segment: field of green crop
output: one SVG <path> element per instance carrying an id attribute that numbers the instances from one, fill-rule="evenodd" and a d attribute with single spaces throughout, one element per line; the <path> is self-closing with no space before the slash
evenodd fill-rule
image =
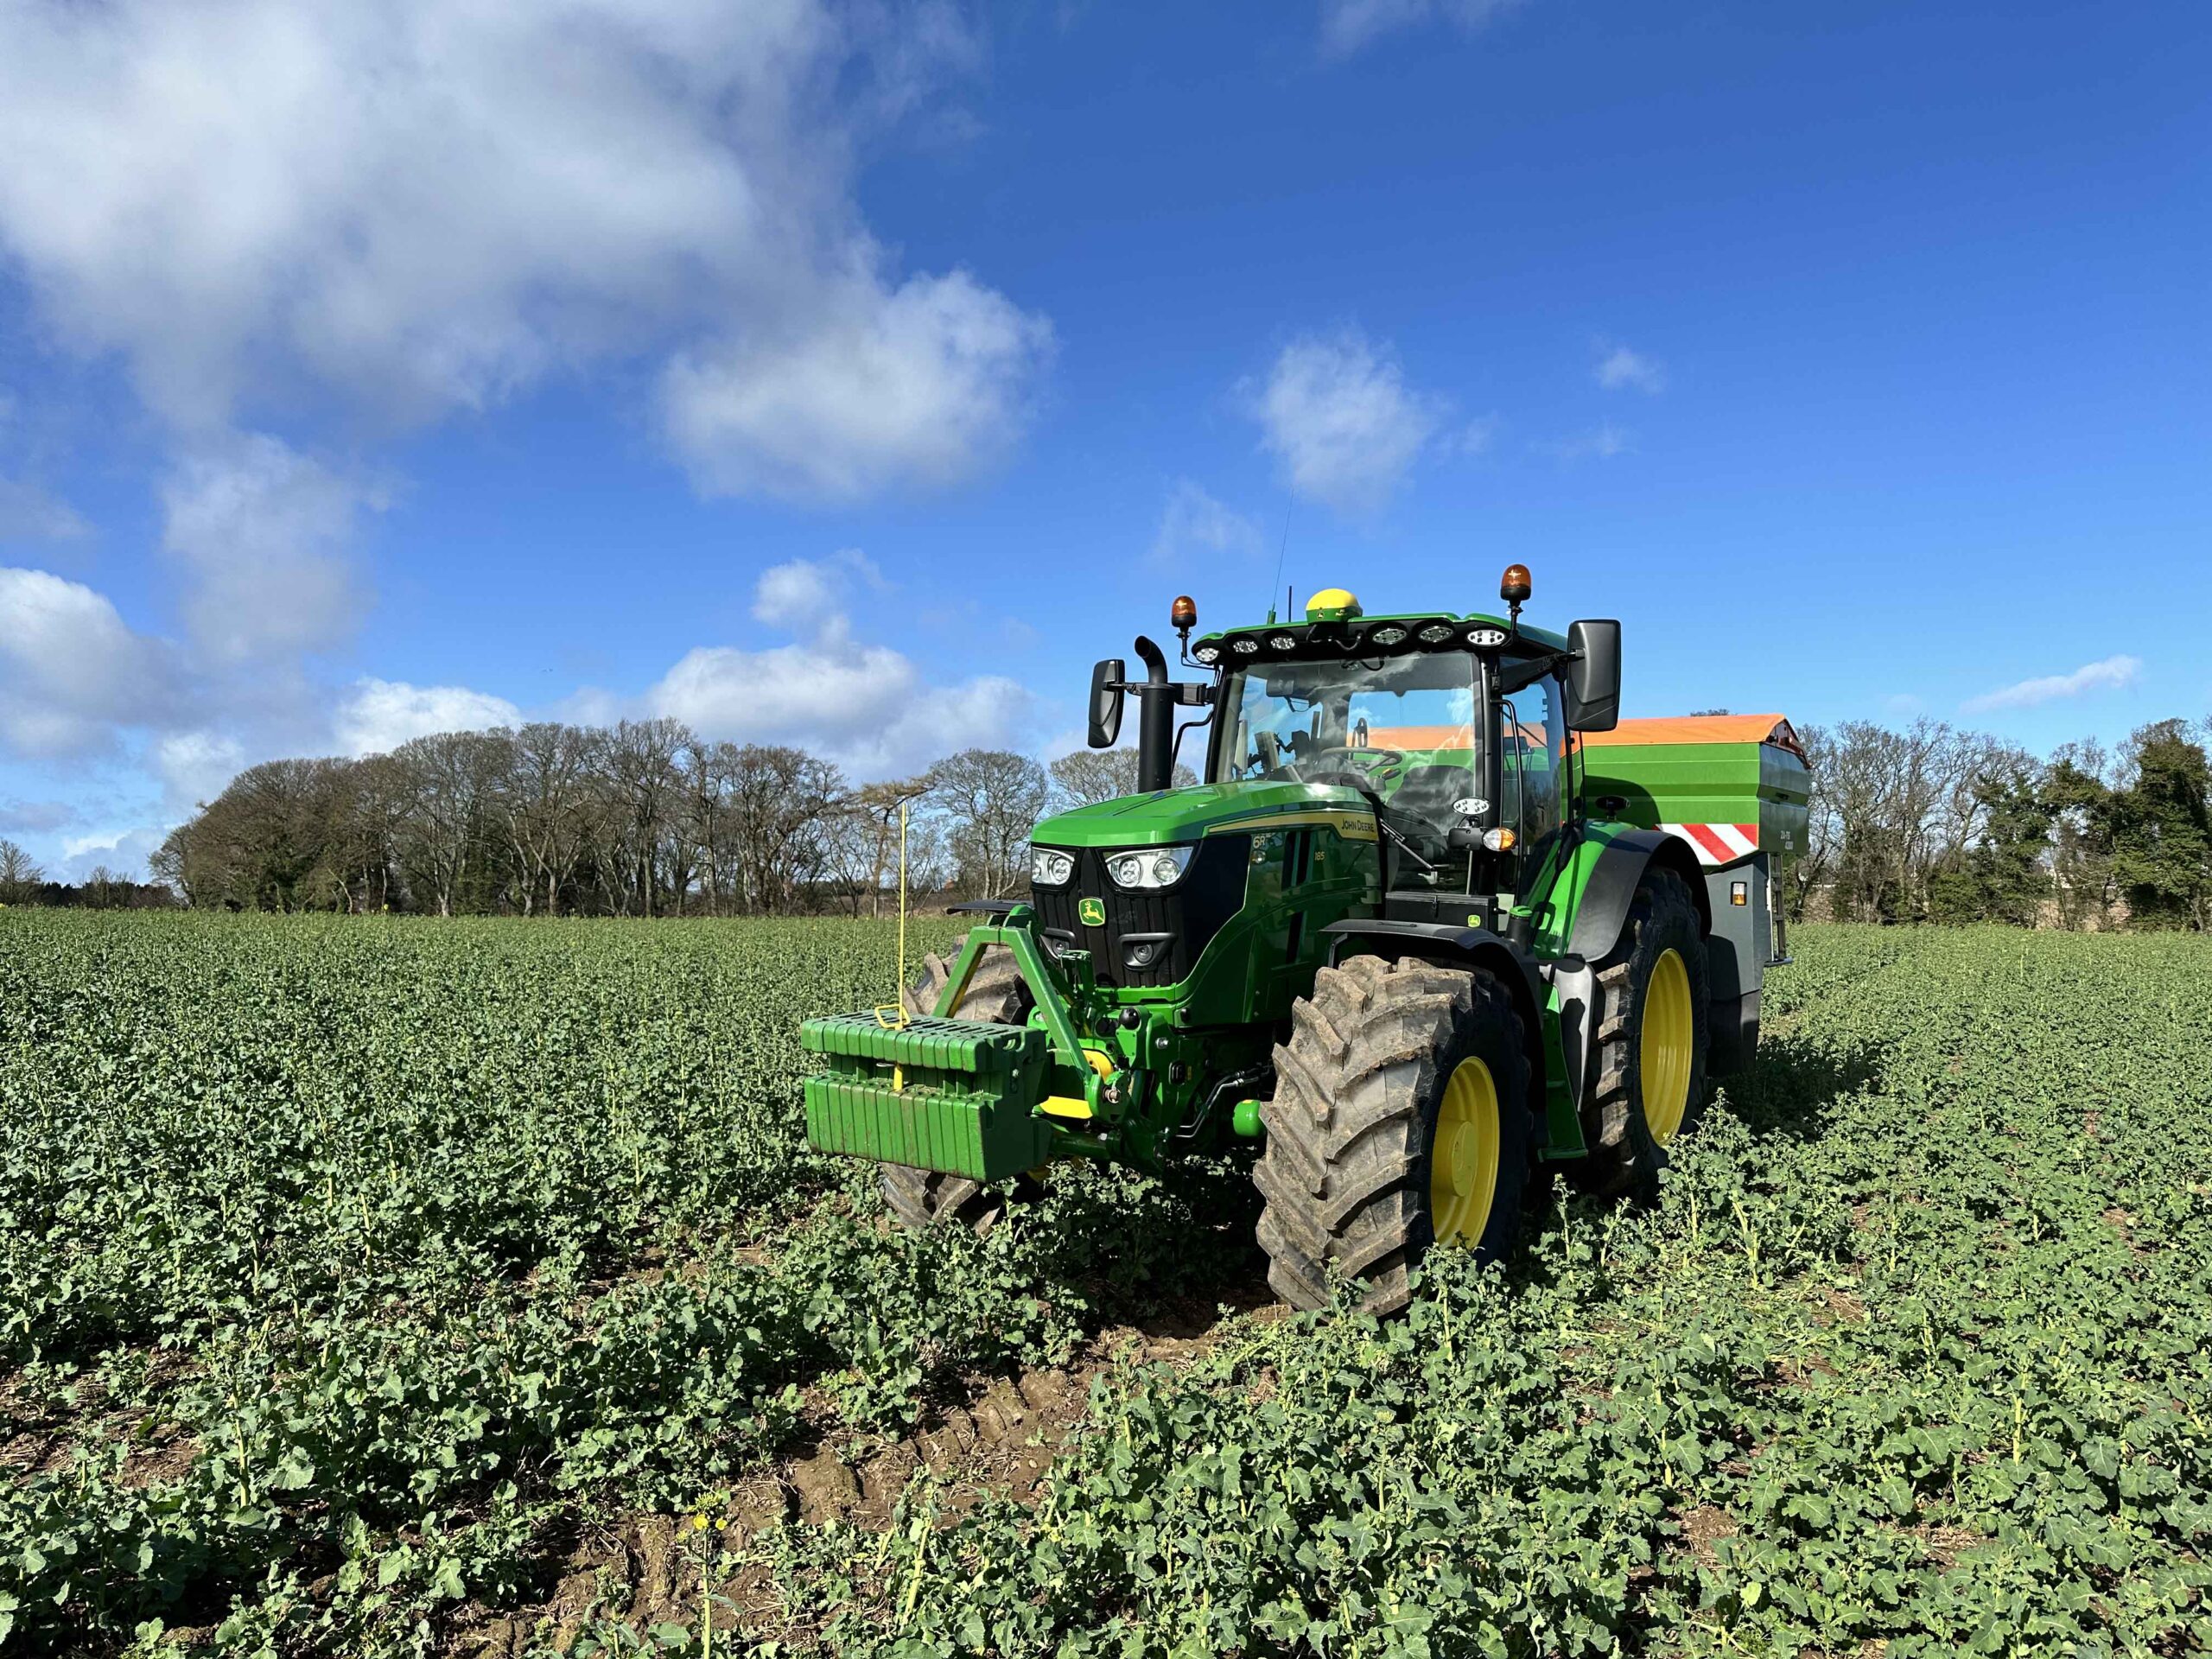
<path id="1" fill-rule="evenodd" d="M 715 1652 L 957 1654 L 2186 1654 L 2212 1644 L 2212 944 L 2187 938 L 1808 928 L 1770 985 L 1764 1057 L 1679 1151 L 1656 1210 L 1624 1214 L 1549 1192 L 1509 1272 L 1439 1262 L 1402 1321 L 1287 1316 L 1264 1305 L 1248 1184 L 1233 1166 L 1192 1167 L 1166 1182 L 1073 1171 L 985 1238 L 887 1231 L 868 1171 L 811 1157 L 798 1135 L 798 1017 L 889 997 L 891 930 L 831 923 L 454 923 L 6 912 L 0 938 L 0 1653 L 700 1653 L 711 1607 Z"/>

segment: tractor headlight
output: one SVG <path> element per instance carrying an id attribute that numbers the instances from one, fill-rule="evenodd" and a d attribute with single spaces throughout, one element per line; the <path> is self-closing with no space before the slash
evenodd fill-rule
<path id="1" fill-rule="evenodd" d="M 1509 636 L 1506 630 L 1493 626 L 1479 625 L 1468 629 L 1465 636 L 1469 644 L 1479 649 L 1494 649 L 1504 645 Z"/>
<path id="2" fill-rule="evenodd" d="M 1195 649 L 1192 654 L 1195 660 L 1202 664 L 1211 665 L 1218 662 L 1222 655 L 1221 647 L 1217 644 L 1209 643 L 1201 645 Z"/>
<path id="3" fill-rule="evenodd" d="M 1158 889 L 1171 887 L 1180 879 L 1191 859 L 1194 849 L 1189 845 L 1154 848 L 1107 854 L 1105 862 L 1109 879 L 1123 889 Z"/>
<path id="4" fill-rule="evenodd" d="M 1064 886 L 1071 880 L 1074 867 L 1074 856 L 1067 852 L 1039 848 L 1033 850 L 1033 881 L 1038 885 L 1048 887 Z"/>
<path id="5" fill-rule="evenodd" d="M 1377 627 L 1370 632 L 1367 637 L 1368 644 L 1385 647 L 1394 646 L 1404 641 L 1408 636 L 1407 628 L 1393 624 Z"/>

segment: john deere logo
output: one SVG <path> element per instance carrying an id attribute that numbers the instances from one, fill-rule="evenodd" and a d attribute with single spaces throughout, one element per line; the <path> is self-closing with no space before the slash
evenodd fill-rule
<path id="1" fill-rule="evenodd" d="M 1106 921 L 1106 913 L 1103 901 L 1096 898 L 1084 897 L 1078 901 L 1078 918 L 1085 925 L 1103 926 Z"/>

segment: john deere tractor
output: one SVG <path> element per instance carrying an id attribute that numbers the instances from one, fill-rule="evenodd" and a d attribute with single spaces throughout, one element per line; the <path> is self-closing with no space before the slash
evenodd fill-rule
<path id="1" fill-rule="evenodd" d="M 1562 635 L 1522 623 L 1529 573 L 1513 565 L 1500 586 L 1505 613 L 1370 615 L 1342 588 L 1315 593 L 1301 616 L 1201 636 L 1187 597 L 1173 607 L 1184 663 L 1204 676 L 1178 683 L 1150 639 L 1135 641 L 1144 678 L 1109 658 L 1093 671 L 1090 742 L 1113 747 L 1129 697 L 1140 718 L 1136 792 L 1037 824 L 1027 893 L 989 902 L 948 957 L 931 957 L 901 1005 L 808 1020 L 802 1039 L 820 1068 L 804 1085 L 809 1141 L 818 1149 L 879 1160 L 887 1203 L 907 1224 L 988 1224 L 1015 1181 L 1062 1159 L 1109 1159 L 1154 1169 L 1175 1156 L 1257 1143 L 1258 1232 L 1278 1294 L 1304 1308 L 1327 1301 L 1331 1271 L 1363 1281 L 1369 1306 L 1388 1312 L 1407 1300 L 1408 1271 L 1434 1246 L 1506 1251 L 1530 1181 L 1557 1162 L 1599 1193 L 1650 1195 L 1671 1142 L 1692 1128 L 1711 1077 L 1745 1065 L 1757 1045 L 1760 984 L 1772 950 L 1767 905 L 1770 861 L 1802 840 L 1808 771 L 1788 722 L 1775 715 L 1619 722 L 1620 626 L 1579 620 Z M 1171 788 L 1181 743 L 1202 740 L 1204 782 Z"/>

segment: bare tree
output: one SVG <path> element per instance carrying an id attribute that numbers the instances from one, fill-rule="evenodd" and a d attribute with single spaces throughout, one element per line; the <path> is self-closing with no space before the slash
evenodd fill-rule
<path id="1" fill-rule="evenodd" d="M 10 839 L 0 838 L 0 904 L 23 904 L 34 897 L 45 879 L 43 872 L 22 847 Z"/>
<path id="2" fill-rule="evenodd" d="M 586 814 L 591 804 L 590 772 L 600 747 L 600 734 L 556 722 L 532 722 L 514 734 L 512 760 L 499 795 L 500 817 L 523 877 L 523 909 L 529 915 L 541 900 L 545 914 L 558 914 L 560 892 L 573 873 L 591 830 Z"/>
<path id="3" fill-rule="evenodd" d="M 1022 873 L 1030 833 L 1044 810 L 1048 794 L 1046 772 L 1033 759 L 1007 751 L 969 749 L 939 760 L 927 775 L 932 798 L 950 818 L 951 846 L 962 887 L 974 894 L 996 896 L 1007 893 Z"/>
<path id="4" fill-rule="evenodd" d="M 831 832 L 831 862 L 838 880 L 847 894 L 852 913 L 858 914 L 864 901 L 870 915 L 881 915 L 886 891 L 894 891 L 900 858 L 900 821 L 902 808 L 907 816 L 906 856 L 910 889 L 914 886 L 914 846 L 923 830 L 917 809 L 927 794 L 927 781 L 920 777 L 874 783 L 851 791 L 840 804 Z"/>
<path id="5" fill-rule="evenodd" d="M 810 893 L 829 865 L 830 852 L 826 827 L 835 804 L 846 794 L 842 778 L 834 765 L 791 747 L 747 745 L 735 753 L 728 802 L 747 909 L 771 912 L 794 909 L 802 892 Z"/>
<path id="6" fill-rule="evenodd" d="M 664 718 L 640 721 L 622 721 L 607 738 L 602 754 L 610 801 L 602 830 L 607 842 L 602 880 L 611 880 L 617 890 L 615 909 L 627 911 L 626 895 L 634 894 L 640 914 L 652 916 L 664 880 L 672 892 L 688 884 L 688 869 L 679 873 L 669 866 L 682 860 L 675 835 L 688 795 L 682 758 L 696 749 L 696 738 L 681 721 Z"/>
<path id="7" fill-rule="evenodd" d="M 418 904 L 442 916 L 452 916 L 467 884 L 473 862 L 484 857 L 492 805 L 512 761 L 513 734 L 502 731 L 440 734 L 412 739 L 394 752 L 408 805 L 397 829 L 397 850 L 402 871 Z"/>
<path id="8" fill-rule="evenodd" d="M 1076 749 L 1050 763 L 1050 805 L 1059 811 L 1138 793 L 1138 751 L 1129 747 L 1109 750 Z M 1197 783 L 1196 774 L 1179 762 L 1173 770 L 1173 786 L 1185 787 Z"/>

